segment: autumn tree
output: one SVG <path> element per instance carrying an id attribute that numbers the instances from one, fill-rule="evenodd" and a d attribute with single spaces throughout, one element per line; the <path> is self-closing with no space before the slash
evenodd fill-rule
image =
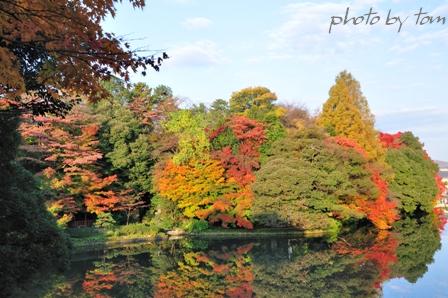
<path id="1" fill-rule="evenodd" d="M 233 93 L 229 101 L 230 110 L 233 114 L 242 115 L 260 122 L 264 124 L 266 140 L 265 141 L 260 149 L 263 156 L 270 150 L 271 144 L 285 135 L 285 130 L 279 118 L 285 113 L 285 109 L 276 105 L 275 103 L 278 99 L 275 93 L 271 92 L 267 87 L 249 87 Z"/>
<path id="2" fill-rule="evenodd" d="M 177 203 L 178 207 L 182 210 L 185 216 L 189 218 L 197 217 L 205 219 L 213 212 L 210 208 L 215 205 L 222 211 L 227 211 L 231 206 L 225 199 L 223 195 L 228 191 L 232 189 L 232 183 L 225 179 L 224 174 L 224 169 L 218 161 L 207 160 L 209 161 L 195 161 L 185 165 L 176 165 L 173 161 L 168 161 L 165 166 L 156 171 L 155 176 L 156 188 L 160 195 Z"/>
<path id="3" fill-rule="evenodd" d="M 392 223 L 396 221 L 399 217 L 396 208 L 397 204 L 389 199 L 389 186 L 387 181 L 382 176 L 381 170 L 383 166 L 371 161 L 365 164 L 364 168 L 370 173 L 372 181 L 376 187 L 378 194 L 375 200 L 371 200 L 361 197 L 357 199 L 357 204 L 360 209 L 361 210 L 366 213 L 368 219 L 379 229 L 385 230 L 391 228 Z M 353 140 L 345 137 L 338 136 L 327 138 L 327 141 L 333 142 L 349 149 L 355 151 L 367 160 L 369 156 L 366 150 Z"/>
<path id="4" fill-rule="evenodd" d="M 207 220 L 212 223 L 220 223 L 224 226 L 233 225 L 252 229 L 252 225 L 248 219 L 253 198 L 250 185 L 254 180 L 253 170 L 259 167 L 259 148 L 265 139 L 263 127 L 259 122 L 242 116 L 235 116 L 229 119 L 226 124 L 212 131 L 206 129 L 206 114 L 199 110 L 182 110 L 173 114 L 165 125 L 167 130 L 175 134 L 179 141 L 177 150 L 173 156 L 160 164 L 154 176 L 155 191 L 161 196 L 159 201 L 165 199 L 175 202 L 179 208 L 187 218 L 194 219 Z"/>
<path id="5" fill-rule="evenodd" d="M 29 115 L 26 121 L 24 121 L 21 128 L 22 134 L 28 144 L 42 148 L 45 153 L 41 158 L 48 166 L 40 173 L 47 179 L 48 187 L 53 190 L 53 199 L 47 201 L 49 210 L 57 217 L 60 224 L 64 225 L 71 221 L 76 213 L 80 211 L 85 211 L 98 214 L 115 210 L 121 200 L 120 195 L 110 187 L 117 181 L 117 175 L 102 177 L 98 167 L 98 161 L 103 157 L 99 149 L 97 135 L 100 126 L 94 122 L 93 116 L 89 115 L 86 107 L 79 106 L 64 118 L 58 117 L 33 117 Z M 32 122 L 38 120 L 38 124 Z"/>
<path id="6" fill-rule="evenodd" d="M 31 109 L 36 113 L 66 111 L 70 106 L 59 99 L 69 96 L 74 97 L 85 95 L 92 99 L 102 99 L 106 93 L 99 80 L 109 80 L 114 73 L 127 81 L 131 71 L 143 70 L 143 75 L 148 65 L 158 70 L 162 61 L 168 56 L 163 53 L 163 57 L 141 56 L 137 51 L 130 49 L 130 45 L 123 39 L 103 30 L 101 23 L 108 14 L 114 16 L 116 12 L 115 1 L 86 2 L 49 1 L 19 1 L 8 0 L 0 2 L 0 55 L 1 59 L 0 86 L 0 94 L 10 100 L 20 102 L 22 108 Z M 144 0 L 129 0 L 135 8 L 142 8 L 145 4 Z"/>
<path id="7" fill-rule="evenodd" d="M 336 78 L 336 83 L 331 87 L 328 100 L 324 103 L 322 111 L 317 120 L 318 124 L 326 129 L 332 136 L 343 136 L 353 140 L 359 144 L 367 151 L 369 158 L 376 159 L 384 159 L 384 151 L 377 139 L 377 133 L 374 128 L 374 120 L 365 98 L 361 92 L 359 83 L 354 79 L 350 73 L 343 71 Z"/>

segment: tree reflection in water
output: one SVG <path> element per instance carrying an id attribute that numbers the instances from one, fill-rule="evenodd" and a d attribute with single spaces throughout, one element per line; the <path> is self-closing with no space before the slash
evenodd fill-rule
<path id="1" fill-rule="evenodd" d="M 45 276 L 35 279 L 28 296 L 69 297 L 285 297 L 375 297 L 381 295 L 381 284 L 390 278 L 403 277 L 413 284 L 426 273 L 429 264 L 433 262 L 434 253 L 441 247 L 437 218 L 426 217 L 418 219 L 406 219 L 396 223 L 393 232 L 378 232 L 365 228 L 342 235 L 334 242 L 330 243 L 324 239 L 296 239 L 279 237 L 254 239 L 238 239 L 207 240 L 187 239 L 149 244 L 117 250 L 110 250 L 101 254 L 99 258 L 91 254 L 85 255 L 73 261 L 70 271 L 59 275 Z"/>

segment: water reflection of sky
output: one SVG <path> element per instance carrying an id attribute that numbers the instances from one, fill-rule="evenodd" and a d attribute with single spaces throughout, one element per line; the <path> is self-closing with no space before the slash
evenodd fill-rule
<path id="1" fill-rule="evenodd" d="M 403 297 L 410 298 L 408 297 L 431 298 L 448 297 L 448 230 L 446 229 L 442 235 L 442 246 L 441 250 L 437 251 L 434 256 L 434 262 L 428 266 L 428 272 L 414 284 L 410 283 L 403 278 L 399 278 L 388 281 L 383 284 L 383 291 L 384 297 Z"/>

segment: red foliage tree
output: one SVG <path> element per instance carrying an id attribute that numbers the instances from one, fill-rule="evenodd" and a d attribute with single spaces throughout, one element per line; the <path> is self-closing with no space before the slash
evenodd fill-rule
<path id="1" fill-rule="evenodd" d="M 399 132 L 394 134 L 382 133 L 379 134 L 379 139 L 383 147 L 388 148 L 393 148 L 397 149 L 401 147 L 402 145 L 402 143 L 400 139 L 402 135 L 402 132 Z"/>
<path id="2" fill-rule="evenodd" d="M 378 189 L 379 193 L 375 201 L 358 200 L 358 204 L 363 212 L 367 213 L 367 217 L 377 228 L 382 230 L 391 228 L 391 224 L 399 218 L 395 203 L 388 200 L 387 196 L 389 191 L 387 182 L 381 177 L 380 173 L 376 170 L 371 170 L 372 174 L 372 180 Z"/>
<path id="3" fill-rule="evenodd" d="M 435 199 L 437 201 L 441 200 L 446 190 L 446 186 L 442 180 L 442 178 L 441 176 L 437 174 L 435 177 L 436 184 L 438 189 L 438 192 Z"/>
<path id="4" fill-rule="evenodd" d="M 254 171 L 259 168 L 260 147 L 266 139 L 263 124 L 255 120 L 242 116 L 232 116 L 226 124 L 211 132 L 209 135 L 211 142 L 227 131 L 230 130 L 234 137 L 235 143 L 216 150 L 212 153 L 212 157 L 219 160 L 225 170 L 225 174 L 228 179 L 233 179 L 239 185 L 239 190 L 235 193 L 231 193 L 227 195 L 233 202 L 237 202 L 234 211 L 235 217 L 231 218 L 221 214 L 217 214 L 211 218 L 211 222 L 220 221 L 226 224 L 234 222 L 237 226 L 252 229 L 253 227 L 252 223 L 246 219 L 248 211 L 251 208 L 254 196 L 250 187 L 255 180 L 255 176 Z"/>
<path id="5" fill-rule="evenodd" d="M 238 148 L 235 153 L 231 146 L 227 146 L 212 153 L 215 158 L 219 159 L 226 170 L 226 174 L 236 180 L 238 184 L 244 187 L 254 182 L 255 178 L 253 171 L 259 168 L 259 149 L 260 147 L 266 139 L 262 123 L 243 116 L 233 116 L 227 124 L 210 133 L 210 138 L 212 141 L 216 138 L 228 128 L 230 128 L 234 135 L 238 143 L 234 145 Z"/>
<path id="6" fill-rule="evenodd" d="M 26 115 L 21 128 L 22 135 L 30 147 L 39 148 L 39 152 L 44 152 L 41 159 L 47 167 L 41 174 L 46 177 L 50 187 L 55 192 L 55 198 L 49 204 L 49 208 L 60 219 L 65 223 L 71 220 L 73 214 L 85 208 L 88 212 L 97 213 L 115 210 L 119 206 L 122 199 L 111 187 L 118 178 L 115 176 L 101 177 L 97 163 L 103 157 L 98 148 L 97 134 L 99 127 L 94 120 L 81 106 L 64 118 L 58 117 L 33 117 Z"/>

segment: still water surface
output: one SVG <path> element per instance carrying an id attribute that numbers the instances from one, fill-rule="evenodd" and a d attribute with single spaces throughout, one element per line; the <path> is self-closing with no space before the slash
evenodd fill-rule
<path id="1" fill-rule="evenodd" d="M 407 220 L 400 224 L 394 233 L 377 233 L 364 229 L 335 240 L 277 237 L 246 239 L 187 239 L 167 241 L 96 252 L 85 253 L 74 256 L 70 270 L 64 273 L 39 277 L 28 297 L 260 297 L 448 297 L 448 234 L 445 230 L 441 235 L 431 220 Z"/>

